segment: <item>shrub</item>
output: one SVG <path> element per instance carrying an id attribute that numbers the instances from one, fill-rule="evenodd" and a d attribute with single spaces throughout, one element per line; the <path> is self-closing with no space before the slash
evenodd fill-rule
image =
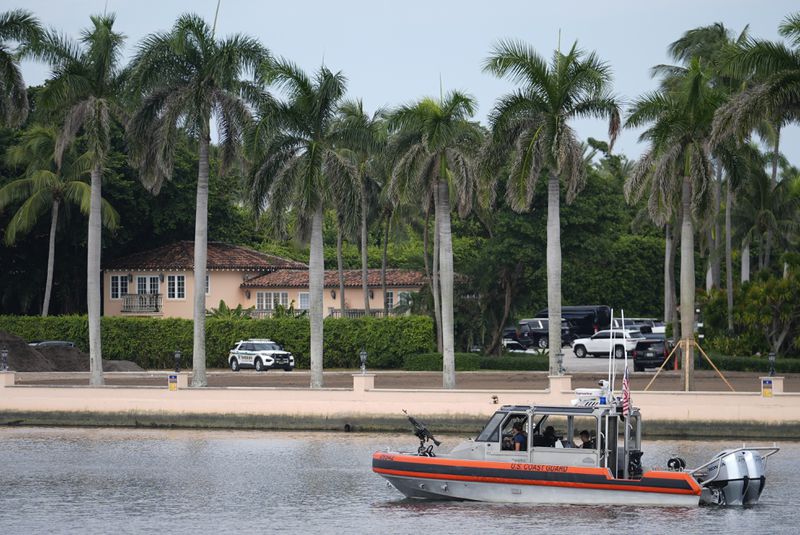
<path id="1" fill-rule="evenodd" d="M 387 318 L 326 319 L 324 325 L 324 367 L 329 368 L 344 367 L 355 368 L 360 364 L 359 353 L 362 347 L 369 353 L 367 366 L 374 368 L 401 368 L 404 355 L 428 352 L 435 348 L 432 319 L 422 316 L 403 316 Z M 192 320 L 174 318 L 105 317 L 101 319 L 103 358 L 114 360 L 131 360 L 143 367 L 153 369 L 172 367 L 174 351 L 181 350 L 184 365 L 190 364 L 192 357 Z M 270 338 L 281 344 L 295 355 L 297 367 L 308 367 L 310 331 L 308 318 L 288 318 L 257 319 L 222 319 L 208 318 L 206 324 L 206 353 L 208 367 L 226 367 L 228 351 L 239 340 L 249 338 Z M 82 351 L 88 351 L 88 322 L 86 316 L 53 316 L 44 318 L 31 316 L 0 316 L 0 329 L 30 341 L 34 339 L 72 340 Z"/>
<path id="2" fill-rule="evenodd" d="M 407 371 L 443 371 L 443 357 L 441 353 L 430 353 L 407 355 L 404 359 L 403 368 Z M 455 353 L 455 363 L 456 371 L 475 371 L 480 369 L 480 363 L 481 357 L 474 353 Z"/>
<path id="3" fill-rule="evenodd" d="M 547 356 L 544 356 L 512 356 L 490 357 L 482 357 L 480 360 L 480 369 L 485 370 L 503 370 L 526 371 L 549 371 L 549 360 Z"/>
<path id="4" fill-rule="evenodd" d="M 758 357 L 738 357 L 724 356 L 712 353 L 709 356 L 720 371 L 739 371 L 768 373 L 770 368 L 769 360 L 766 356 Z M 792 358 L 777 358 L 775 364 L 776 373 L 800 373 L 800 359 Z M 706 359 L 701 356 L 695 359 L 695 367 L 698 369 L 712 369 Z"/>

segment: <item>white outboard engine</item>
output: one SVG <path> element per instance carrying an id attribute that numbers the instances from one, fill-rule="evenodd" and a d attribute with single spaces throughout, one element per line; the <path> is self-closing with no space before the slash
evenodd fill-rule
<path id="1" fill-rule="evenodd" d="M 759 452 L 746 449 L 743 453 L 748 472 L 749 481 L 743 497 L 743 505 L 752 505 L 757 504 L 765 485 L 765 474 L 766 462 Z"/>
<path id="2" fill-rule="evenodd" d="M 716 455 L 712 463 L 707 466 L 705 476 L 700 479 L 707 492 L 702 497 L 703 501 L 720 505 L 742 505 L 749 486 L 750 480 L 748 467 L 743 450 L 726 450 Z"/>

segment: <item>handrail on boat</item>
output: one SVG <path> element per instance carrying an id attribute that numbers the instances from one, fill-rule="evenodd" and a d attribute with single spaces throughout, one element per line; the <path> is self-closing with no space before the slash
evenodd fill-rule
<path id="1" fill-rule="evenodd" d="M 691 470 L 686 470 L 687 473 L 693 476 L 699 471 L 716 462 L 718 463 L 713 476 L 709 477 L 703 482 L 698 482 L 702 487 L 714 481 L 720 472 L 722 465 L 720 461 L 722 457 L 723 452 L 725 456 L 744 451 L 766 451 L 766 454 L 761 455 L 762 459 L 765 459 L 781 450 L 775 445 L 772 446 L 748 447 L 744 446 L 733 450 L 726 450 L 722 452 L 709 461 Z"/>

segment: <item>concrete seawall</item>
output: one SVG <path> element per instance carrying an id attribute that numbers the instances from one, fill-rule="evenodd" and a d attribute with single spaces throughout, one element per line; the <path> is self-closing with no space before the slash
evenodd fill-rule
<path id="1" fill-rule="evenodd" d="M 351 389 L 263 388 L 239 387 L 188 389 L 188 374 L 181 374 L 176 391 L 152 387 L 20 386 L 14 384 L 13 373 L 0 374 L 0 425 L 58 425 L 192 427 L 275 429 L 366 430 L 408 430 L 408 425 L 402 414 L 403 409 L 423 419 L 440 432 L 475 432 L 500 405 L 526 404 L 553 405 L 569 404 L 573 397 L 570 377 L 551 377 L 550 388 L 543 390 L 510 390 L 374 389 L 374 376 L 355 374 Z M 762 397 L 760 393 L 682 392 L 632 392 L 632 402 L 643 411 L 646 435 L 681 437 L 800 438 L 800 393 L 782 393 L 778 383 L 772 397 Z"/>

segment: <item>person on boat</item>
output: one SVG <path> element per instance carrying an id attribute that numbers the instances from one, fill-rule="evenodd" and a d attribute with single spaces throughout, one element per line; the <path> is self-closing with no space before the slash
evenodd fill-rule
<path id="1" fill-rule="evenodd" d="M 594 449 L 595 447 L 594 442 L 591 438 L 588 430 L 584 430 L 580 432 L 579 436 L 582 442 L 580 447 L 586 449 Z"/>
<path id="2" fill-rule="evenodd" d="M 518 421 L 513 424 L 514 435 L 512 439 L 513 443 L 513 449 L 516 451 L 527 451 L 527 436 L 524 431 L 523 422 Z"/>
<path id="3" fill-rule="evenodd" d="M 555 430 L 553 426 L 546 426 L 543 436 L 547 447 L 554 447 L 556 441 Z"/>

